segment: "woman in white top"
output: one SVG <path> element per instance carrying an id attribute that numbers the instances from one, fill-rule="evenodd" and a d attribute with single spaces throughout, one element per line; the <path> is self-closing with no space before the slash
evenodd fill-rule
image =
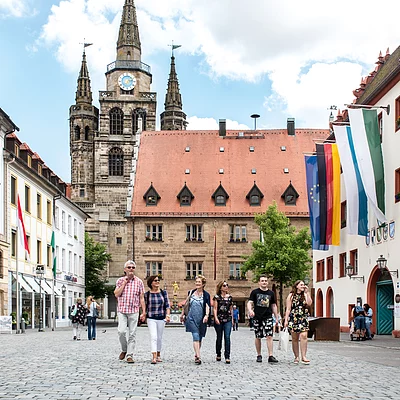
<path id="1" fill-rule="evenodd" d="M 88 340 L 95 340 L 96 338 L 96 322 L 98 315 L 98 309 L 100 308 L 96 301 L 94 300 L 92 296 L 88 296 L 90 297 L 87 297 L 86 306 L 89 312 L 88 311 L 87 318 L 88 336 Z"/>

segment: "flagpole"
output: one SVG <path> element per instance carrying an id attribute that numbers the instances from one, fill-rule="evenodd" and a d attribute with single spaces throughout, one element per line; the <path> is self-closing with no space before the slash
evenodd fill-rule
<path id="1" fill-rule="evenodd" d="M 53 332 L 55 329 L 55 290 L 54 292 L 55 285 L 55 281 L 54 276 L 53 274 L 52 285 L 52 295 L 51 300 L 52 298 L 51 305 L 51 310 L 52 316 L 51 320 L 52 322 L 52 326 L 51 328 Z"/>

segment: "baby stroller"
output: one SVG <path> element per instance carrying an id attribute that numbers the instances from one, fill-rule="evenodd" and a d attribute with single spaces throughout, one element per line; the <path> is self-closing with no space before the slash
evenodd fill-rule
<path id="1" fill-rule="evenodd" d="M 354 339 L 358 341 L 362 341 L 366 340 L 365 314 L 363 308 L 360 306 L 356 306 L 353 310 L 353 315 L 354 317 L 350 324 L 350 338 L 352 342 Z"/>

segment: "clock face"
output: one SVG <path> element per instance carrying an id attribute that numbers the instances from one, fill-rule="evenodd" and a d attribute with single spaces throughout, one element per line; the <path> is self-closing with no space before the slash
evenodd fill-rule
<path id="1" fill-rule="evenodd" d="M 118 79 L 118 83 L 121 88 L 122 89 L 126 91 L 132 90 L 135 87 L 136 83 L 136 79 L 132 74 L 128 73 L 123 73 Z"/>

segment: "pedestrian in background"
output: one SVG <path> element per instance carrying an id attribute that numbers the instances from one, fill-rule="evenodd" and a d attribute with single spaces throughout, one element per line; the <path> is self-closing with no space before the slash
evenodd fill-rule
<path id="1" fill-rule="evenodd" d="M 365 303 L 364 306 L 365 320 L 366 334 L 366 338 L 367 340 L 371 340 L 373 337 L 371 330 L 372 321 L 373 311 L 369 304 Z"/>
<path id="2" fill-rule="evenodd" d="M 71 318 L 73 329 L 73 340 L 81 340 L 80 336 L 81 334 L 82 327 L 84 326 L 85 319 L 88 311 L 84 305 L 83 304 L 82 298 L 77 298 L 76 303 L 72 306 L 71 310 L 71 314 L 72 318 Z"/>
<path id="3" fill-rule="evenodd" d="M 147 324 L 149 329 L 151 341 L 151 347 L 152 359 L 151 364 L 155 364 L 158 362 L 162 362 L 161 356 L 163 332 L 164 332 L 165 323 L 170 321 L 170 305 L 167 292 L 161 289 L 160 288 L 160 278 L 156 275 L 152 275 L 147 280 L 147 284 L 150 290 L 146 292 L 144 297 L 145 299 L 147 314 Z"/>
<path id="4" fill-rule="evenodd" d="M 186 332 L 192 332 L 193 346 L 195 354 L 195 363 L 199 365 L 201 364 L 201 358 L 200 351 L 202 343 L 202 339 L 206 336 L 207 326 L 211 308 L 210 294 L 204 290 L 206 283 L 206 279 L 203 275 L 198 275 L 195 280 L 195 284 L 196 288 L 190 291 L 186 300 L 190 305 L 189 312 L 186 318 L 183 310 L 180 318 L 182 322 L 185 322 Z"/>
<path id="5" fill-rule="evenodd" d="M 284 327 L 288 327 L 292 337 L 292 349 L 295 357 L 294 361 L 295 365 L 299 363 L 299 338 L 300 340 L 300 344 L 301 362 L 304 364 L 309 364 L 310 362 L 307 358 L 307 345 L 309 325 L 308 319 L 309 315 L 308 307 L 313 303 L 307 287 L 302 280 L 298 280 L 294 284 L 290 293 L 287 298 L 286 305 L 286 309 Z"/>
<path id="6" fill-rule="evenodd" d="M 230 339 L 233 321 L 233 301 L 232 297 L 229 293 L 229 285 L 225 280 L 218 283 L 216 290 L 216 294 L 213 299 L 214 325 L 216 333 L 216 361 L 221 361 L 222 339 L 224 337 L 224 356 L 226 364 L 230 364 L 230 356 L 231 344 Z"/>
<path id="7" fill-rule="evenodd" d="M 100 307 L 96 301 L 94 300 L 92 296 L 88 296 L 87 298 L 85 307 L 86 307 L 88 311 L 87 318 L 88 336 L 88 340 L 96 340 L 96 324 L 98 315 L 98 311 Z"/>
<path id="8" fill-rule="evenodd" d="M 126 362 L 134 364 L 133 353 L 135 349 L 137 324 L 139 318 L 144 322 L 146 315 L 146 308 L 144 298 L 144 286 L 142 280 L 135 276 L 135 271 L 136 265 L 134 261 L 128 260 L 124 266 L 125 276 L 121 277 L 117 280 L 114 292 L 118 302 L 118 333 L 122 352 L 118 355 L 120 360 L 124 360 L 126 356 Z M 139 317 L 139 310 L 141 306 L 142 313 Z"/>
<path id="9" fill-rule="evenodd" d="M 268 289 L 268 277 L 262 274 L 259 278 L 259 288 L 253 290 L 250 295 L 247 305 L 249 318 L 253 318 L 253 323 L 255 335 L 255 345 L 257 353 L 257 362 L 262 362 L 261 347 L 261 339 L 266 337 L 269 357 L 268 358 L 268 363 L 277 363 L 278 361 L 273 355 L 273 321 L 272 314 L 275 314 L 276 324 L 278 324 L 278 320 L 276 300 L 274 292 Z"/>
<path id="10" fill-rule="evenodd" d="M 232 310 L 233 316 L 233 330 L 236 331 L 238 330 L 238 323 L 240 319 L 239 309 L 238 309 L 236 305 L 233 305 L 233 312 Z"/>

